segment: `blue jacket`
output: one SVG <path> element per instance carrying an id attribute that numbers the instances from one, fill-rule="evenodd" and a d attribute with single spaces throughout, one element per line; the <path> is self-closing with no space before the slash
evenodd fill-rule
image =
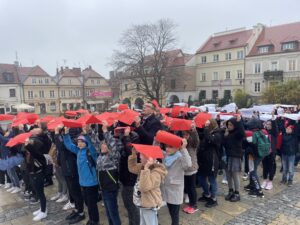
<path id="1" fill-rule="evenodd" d="M 96 168 L 91 165 L 90 164 L 87 158 L 87 149 L 89 150 L 95 162 L 97 161 L 97 154 L 96 150 L 92 144 L 91 139 L 86 134 L 85 137 L 87 141 L 87 147 L 80 149 L 73 143 L 71 138 L 69 134 L 65 134 L 63 138 L 64 138 L 64 143 L 67 149 L 77 155 L 77 163 L 79 178 L 79 182 L 82 187 L 89 187 L 98 185 L 98 181 L 97 177 Z"/>

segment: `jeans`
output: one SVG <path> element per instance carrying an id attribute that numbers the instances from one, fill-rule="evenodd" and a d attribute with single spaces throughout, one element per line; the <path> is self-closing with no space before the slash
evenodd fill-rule
<path id="1" fill-rule="evenodd" d="M 261 188 L 258 175 L 257 174 L 257 169 L 259 164 L 261 163 L 262 159 L 257 157 L 255 159 L 254 157 L 253 163 L 254 167 L 252 171 L 251 170 L 249 175 L 250 179 L 250 184 L 255 190 L 260 191 L 261 189 Z M 249 161 L 250 163 L 250 160 Z"/>
<path id="2" fill-rule="evenodd" d="M 192 175 L 184 176 L 184 181 L 185 191 L 188 195 L 189 199 L 189 205 L 192 207 L 196 207 L 197 205 L 197 200 L 196 183 L 196 174 L 194 174 Z"/>
<path id="3" fill-rule="evenodd" d="M 121 192 L 124 205 L 127 211 L 128 215 L 129 225 L 139 225 L 140 223 L 140 216 L 139 209 L 134 205 L 133 200 L 133 195 L 134 187 L 132 186 L 122 186 L 122 192 Z"/>
<path id="4" fill-rule="evenodd" d="M 294 171 L 294 167 L 295 155 L 288 156 L 283 154 L 282 157 L 283 172 L 282 175 L 282 181 L 286 182 L 287 181 L 293 181 Z"/>
<path id="5" fill-rule="evenodd" d="M 60 193 L 64 195 L 67 195 L 68 194 L 68 190 L 67 185 L 65 178 L 62 173 L 61 167 L 57 166 L 56 167 L 55 177 L 57 178 L 58 186 L 58 193 Z"/>
<path id="6" fill-rule="evenodd" d="M 203 176 L 199 175 L 198 178 L 199 183 L 203 189 L 205 197 L 206 196 L 211 196 L 211 198 L 215 198 L 217 194 L 218 188 L 217 181 L 215 176 Z M 210 188 L 208 184 L 208 183 L 209 181 L 210 186 Z M 208 182 L 207 181 L 208 179 Z"/>
<path id="7" fill-rule="evenodd" d="M 12 183 L 13 187 L 20 187 L 20 183 L 19 178 L 16 172 L 16 168 L 14 167 L 12 168 L 7 170 L 8 176 L 9 176 Z"/>
<path id="8" fill-rule="evenodd" d="M 82 190 L 84 198 L 85 203 L 88 209 L 89 219 L 91 221 L 97 223 L 99 222 L 99 213 L 97 204 L 98 196 L 98 185 L 94 186 L 88 187 L 82 187 Z"/>
<path id="9" fill-rule="evenodd" d="M 167 205 L 171 218 L 172 222 L 171 225 L 179 225 L 179 215 L 180 205 L 176 205 L 167 203 Z"/>
<path id="10" fill-rule="evenodd" d="M 83 211 L 84 205 L 81 189 L 79 182 L 79 178 L 77 173 L 77 177 L 75 173 L 75 176 L 71 177 L 72 176 L 66 176 L 65 178 L 67 183 L 68 189 L 70 196 L 74 199 L 75 207 L 75 209 L 79 212 L 77 213 L 82 213 Z"/>
<path id="11" fill-rule="evenodd" d="M 107 218 L 108 216 L 109 225 L 120 225 L 121 223 L 120 216 L 119 218 L 118 203 L 117 198 L 118 194 L 118 190 L 112 191 L 108 191 L 102 190 L 102 196 L 104 204 L 106 210 Z"/>
<path id="12" fill-rule="evenodd" d="M 158 225 L 157 211 L 155 210 L 143 208 L 140 208 L 140 221 L 141 219 L 140 225 Z"/>
<path id="13" fill-rule="evenodd" d="M 40 173 L 30 174 L 30 178 L 37 197 L 40 201 L 41 210 L 42 212 L 46 212 L 46 198 L 44 192 L 44 180 L 45 176 L 43 172 L 38 172 Z"/>

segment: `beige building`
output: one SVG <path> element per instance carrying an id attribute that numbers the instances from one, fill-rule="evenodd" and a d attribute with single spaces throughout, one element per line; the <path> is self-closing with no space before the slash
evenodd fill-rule
<path id="1" fill-rule="evenodd" d="M 85 96 L 84 101 L 88 109 L 92 111 L 97 111 L 99 112 L 104 111 L 109 107 L 107 106 L 111 103 L 113 94 L 108 82 L 105 78 L 95 71 L 93 70 L 91 66 L 90 66 L 82 71 L 82 75 L 84 79 L 84 90 Z"/>
<path id="2" fill-rule="evenodd" d="M 35 107 L 35 112 L 39 114 L 55 114 L 59 113 L 58 88 L 56 83 L 53 77 L 52 77 L 47 73 L 39 66 L 33 67 L 18 67 L 18 73 L 20 80 L 22 88 L 24 99 L 24 103 L 31 105 Z"/>
<path id="3" fill-rule="evenodd" d="M 248 94 L 254 97 L 258 97 L 261 96 L 264 90 L 271 85 L 290 80 L 300 80 L 300 27 L 300 22 L 294 23 L 270 27 L 263 27 L 263 31 L 261 33 L 254 46 L 246 57 L 245 84 L 245 89 Z"/>
<path id="4" fill-rule="evenodd" d="M 259 24 L 249 31 L 243 28 L 217 33 L 210 37 L 197 51 L 195 56 L 196 74 L 196 89 L 199 101 L 211 100 L 212 99 L 216 101 L 225 97 L 232 97 L 237 89 L 244 89 L 245 67 L 245 57 L 251 49 L 262 30 L 262 25 Z"/>
<path id="5" fill-rule="evenodd" d="M 67 110 L 76 110 L 82 108 L 84 105 L 83 95 L 84 91 L 83 81 L 83 77 L 81 73 L 81 69 L 79 68 L 74 68 L 70 69 L 67 67 L 63 68 L 62 66 L 61 69 L 57 70 L 56 81 L 58 85 L 59 98 L 60 102 L 60 111 L 63 112 Z"/>

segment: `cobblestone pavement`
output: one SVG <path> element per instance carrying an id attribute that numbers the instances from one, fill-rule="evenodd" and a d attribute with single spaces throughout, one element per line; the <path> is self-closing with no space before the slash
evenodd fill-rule
<path id="1" fill-rule="evenodd" d="M 233 225 L 234 224 L 244 225 L 264 224 L 269 225 L 296 224 L 300 224 L 300 169 L 298 168 L 295 174 L 295 184 L 291 187 L 279 184 L 281 174 L 277 173 L 274 182 L 274 189 L 271 191 L 265 191 L 265 199 L 256 199 L 248 196 L 246 192 L 241 192 L 241 201 L 236 203 L 232 203 L 224 201 L 224 196 L 227 192 L 227 186 L 220 183 L 220 189 L 218 199 L 218 206 L 212 209 L 205 208 L 203 203 L 197 204 L 200 210 L 193 215 L 189 215 L 181 212 L 180 216 L 182 225 L 195 225 L 202 224 L 206 225 L 221 224 Z M 63 225 L 67 224 L 64 218 L 71 212 L 62 210 L 63 203 L 56 203 L 49 201 L 47 202 L 48 212 L 48 217 L 40 222 L 32 222 L 32 212 L 39 208 L 39 205 L 31 205 L 23 200 L 22 194 L 12 194 L 8 193 L 2 188 L 0 188 L 0 225 L 29 225 L 33 224 L 38 225 Z M 160 225 L 170 225 L 170 219 L 166 206 L 159 211 L 159 221 Z M 128 224 L 127 214 L 124 209 L 123 204 L 121 199 L 119 199 L 120 214 L 123 224 Z M 108 223 L 103 205 L 99 204 L 99 211 L 102 225 L 107 225 Z M 46 188 L 46 195 L 48 200 L 55 192 L 56 185 Z M 81 225 L 86 224 L 87 219 L 79 224 Z M 246 185 L 248 182 L 242 182 L 241 186 Z M 200 195 L 200 188 L 197 193 Z"/>

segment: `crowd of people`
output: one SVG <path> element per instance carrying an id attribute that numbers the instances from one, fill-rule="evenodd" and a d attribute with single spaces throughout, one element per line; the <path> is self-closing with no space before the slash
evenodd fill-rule
<path id="1" fill-rule="evenodd" d="M 49 201 L 64 202 L 63 210 L 73 210 L 65 219 L 67 224 L 75 224 L 88 217 L 87 225 L 96 225 L 100 223 L 98 202 L 102 200 L 109 225 L 125 224 L 119 214 L 118 197 L 120 192 L 130 225 L 158 225 L 157 211 L 165 205 L 168 209 L 172 225 L 178 225 L 181 205 L 186 204 L 182 209 L 186 214 L 192 214 L 198 211 L 197 202 L 205 202 L 205 207 L 210 208 L 218 205 L 218 189 L 217 175 L 223 176 L 222 183 L 228 184 L 228 193 L 224 198 L 233 203 L 241 200 L 240 191 L 240 182 L 241 172 L 244 172 L 243 179 L 250 181 L 244 188 L 250 196 L 262 198 L 265 190 L 272 190 L 275 173 L 282 172 L 281 184 L 293 185 L 294 168 L 300 160 L 299 144 L 300 140 L 300 125 L 298 121 L 279 116 L 273 111 L 271 120 L 261 121 L 257 112 L 250 118 L 244 118 L 236 111 L 228 120 L 221 120 L 220 115 L 215 118 L 207 117 L 207 112 L 186 113 L 177 109 L 177 113 L 169 112 L 162 114 L 156 104 L 149 102 L 144 104 L 142 114 L 138 115 L 125 108 L 119 111 L 129 111 L 126 120 L 115 119 L 112 123 L 107 116 L 98 123 L 84 124 L 80 127 L 72 126 L 62 122 L 50 129 L 47 124 L 38 119 L 32 124 L 19 124 L 0 131 L 0 186 L 13 194 L 23 192 L 24 199 L 32 204 L 40 204 L 40 208 L 33 213 L 33 221 L 39 221 L 47 217 L 48 211 L 44 187 L 53 184 L 52 176 L 56 177 L 58 193 L 50 197 Z M 24 141 L 8 147 L 6 143 L 23 134 L 30 134 Z M 258 167 L 262 162 L 263 180 L 259 180 Z M 277 168 L 276 155 L 281 157 L 281 168 Z M 196 187 L 202 188 L 202 196 L 197 196 Z M 67 116 L 76 120 L 79 114 L 75 113 Z M 207 118 L 200 122 L 195 117 Z M 87 208 L 88 216 L 84 211 L 84 204 Z M 171 125 L 173 118 L 177 125 Z"/>

